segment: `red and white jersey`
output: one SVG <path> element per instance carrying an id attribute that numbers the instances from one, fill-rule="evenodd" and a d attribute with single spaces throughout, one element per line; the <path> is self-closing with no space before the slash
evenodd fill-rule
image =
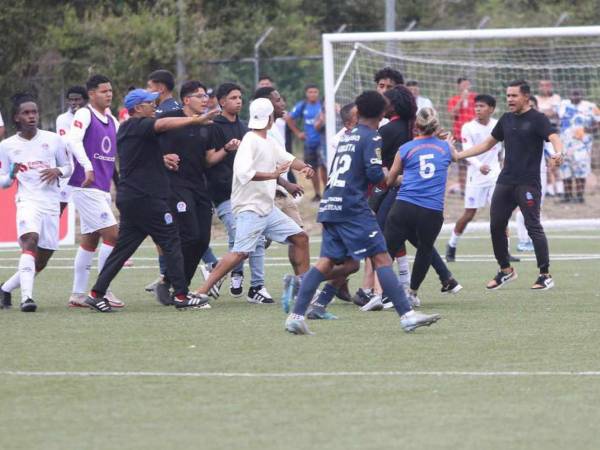
<path id="1" fill-rule="evenodd" d="M 501 170 L 499 162 L 499 154 L 502 148 L 501 144 L 497 143 L 493 148 L 486 152 L 477 156 L 466 159 L 469 164 L 467 175 L 467 184 L 474 186 L 487 186 L 494 185 Z M 479 144 L 489 137 L 497 122 L 497 119 L 491 118 L 486 125 L 481 124 L 475 119 L 464 124 L 461 131 L 462 145 L 463 150 L 467 150 L 472 147 Z M 488 165 L 491 170 L 486 176 L 480 170 L 481 165 Z"/>
<path id="2" fill-rule="evenodd" d="M 0 142 L 0 184 L 4 187 L 9 187 L 13 181 L 10 177 L 11 168 L 16 164 L 22 164 L 22 169 L 15 175 L 19 185 L 16 197 L 16 203 L 25 201 L 34 202 L 47 212 L 55 212 L 59 210 L 60 198 L 60 190 L 58 181 L 47 183 L 41 181 L 41 170 L 52 168 L 58 168 L 62 174 L 62 178 L 67 178 L 71 175 L 72 167 L 63 140 L 55 133 L 38 129 L 33 139 L 29 140 L 23 138 L 17 134 Z"/>
<path id="3" fill-rule="evenodd" d="M 56 120 L 56 133 L 60 136 L 66 141 L 67 140 L 66 136 L 70 130 L 74 117 L 74 113 L 70 109 L 65 112 L 59 115 Z"/>

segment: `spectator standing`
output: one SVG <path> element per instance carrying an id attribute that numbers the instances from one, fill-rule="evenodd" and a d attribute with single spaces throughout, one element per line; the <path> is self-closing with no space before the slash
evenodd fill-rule
<path id="1" fill-rule="evenodd" d="M 416 80 L 411 80 L 406 83 L 406 87 L 410 90 L 414 97 L 417 105 L 417 113 L 421 109 L 426 107 L 433 108 L 433 103 L 429 98 L 421 96 L 420 93 L 420 86 Z"/>

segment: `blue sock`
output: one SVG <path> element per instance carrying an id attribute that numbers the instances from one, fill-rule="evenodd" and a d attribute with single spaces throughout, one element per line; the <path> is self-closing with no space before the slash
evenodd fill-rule
<path id="1" fill-rule="evenodd" d="M 394 306 L 399 315 L 403 315 L 412 309 L 408 301 L 404 290 L 400 284 L 397 276 L 395 275 L 391 266 L 386 266 L 384 267 L 379 267 L 376 271 L 378 278 L 383 290 L 383 293 L 391 299 Z"/>
<path id="2" fill-rule="evenodd" d="M 165 275 L 167 270 L 166 265 L 165 259 L 163 255 L 159 255 L 158 257 L 159 269 L 161 275 Z"/>
<path id="3" fill-rule="evenodd" d="M 324 287 L 319 296 L 316 302 L 319 305 L 323 307 L 327 307 L 329 303 L 330 303 L 337 292 L 338 289 L 329 283 L 327 283 Z"/>
<path id="4" fill-rule="evenodd" d="M 304 315 L 314 294 L 319 286 L 325 279 L 322 273 L 314 267 L 313 267 L 302 276 L 302 280 L 294 306 L 293 313 L 304 317 Z"/>
<path id="5" fill-rule="evenodd" d="M 211 247 L 208 247 L 208 248 L 202 257 L 202 259 L 205 263 L 210 264 L 214 266 L 218 261 L 217 257 L 214 254 Z"/>

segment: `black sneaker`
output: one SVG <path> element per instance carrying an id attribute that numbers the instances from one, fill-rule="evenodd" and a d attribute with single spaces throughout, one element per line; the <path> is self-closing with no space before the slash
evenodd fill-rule
<path id="1" fill-rule="evenodd" d="M 10 292 L 6 292 L 1 289 L 0 290 L 0 309 L 10 309 L 12 306 L 11 294 Z"/>
<path id="2" fill-rule="evenodd" d="M 37 308 L 37 306 L 33 299 L 29 298 L 22 302 L 21 303 L 20 308 L 22 312 L 35 312 Z"/>
<path id="3" fill-rule="evenodd" d="M 171 293 L 170 284 L 165 282 L 161 280 L 154 288 L 155 297 L 159 303 L 165 306 L 169 306 L 173 304 Z"/>
<path id="4" fill-rule="evenodd" d="M 94 310 L 98 312 L 105 313 L 109 313 L 113 312 L 112 308 L 108 300 L 102 297 L 98 298 L 88 295 L 84 303 L 89 306 L 91 310 Z"/>
<path id="5" fill-rule="evenodd" d="M 348 279 L 346 279 L 344 283 L 338 290 L 336 294 L 336 297 L 341 300 L 346 302 L 350 302 L 352 301 L 352 297 L 349 291 L 348 283 Z"/>
<path id="6" fill-rule="evenodd" d="M 446 253 L 445 258 L 447 262 L 455 262 L 456 258 L 456 247 L 452 247 L 448 244 L 446 248 Z"/>
<path id="7" fill-rule="evenodd" d="M 554 282 L 551 275 L 549 274 L 540 274 L 537 279 L 533 286 L 530 288 L 533 290 L 546 290 L 550 289 L 554 287 Z"/>
<path id="8" fill-rule="evenodd" d="M 250 287 L 247 296 L 247 302 L 255 304 L 273 304 L 274 301 L 270 294 L 264 286 L 260 285 L 255 287 Z"/>
<path id="9" fill-rule="evenodd" d="M 353 303 L 360 307 L 362 307 L 366 305 L 371 299 L 374 295 L 372 292 L 363 290 L 362 288 L 359 288 L 352 299 Z"/>
<path id="10" fill-rule="evenodd" d="M 209 303 L 209 296 L 205 294 L 198 294 L 188 293 L 185 299 L 181 299 L 173 298 L 173 303 L 177 310 L 184 309 L 210 309 L 211 307 Z"/>
<path id="11" fill-rule="evenodd" d="M 510 254 L 509 255 L 509 262 L 521 262 L 521 259 Z"/>
<path id="12" fill-rule="evenodd" d="M 443 283 L 442 284 L 441 293 L 444 294 L 455 294 L 459 292 L 462 288 L 462 287 L 454 278 L 450 278 L 450 279 Z"/>
<path id="13" fill-rule="evenodd" d="M 508 273 L 503 272 L 501 269 L 496 275 L 485 287 L 489 290 L 493 290 L 501 288 L 504 285 L 518 278 L 516 271 L 512 267 L 512 271 Z"/>
<path id="14" fill-rule="evenodd" d="M 239 297 L 243 295 L 243 282 L 244 278 L 243 274 L 239 273 L 231 273 L 230 284 L 230 294 L 234 297 Z"/>

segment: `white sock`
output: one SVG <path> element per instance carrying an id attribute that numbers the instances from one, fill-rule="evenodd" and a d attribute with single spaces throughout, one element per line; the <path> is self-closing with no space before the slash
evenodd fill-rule
<path id="1" fill-rule="evenodd" d="M 80 246 L 77 251 L 74 262 L 74 266 L 73 293 L 78 293 L 82 294 L 87 292 L 87 289 L 89 278 L 92 261 L 95 251 L 88 251 Z"/>
<path id="2" fill-rule="evenodd" d="M 103 242 L 99 249 L 97 265 L 98 265 L 98 273 L 100 273 L 101 272 L 108 257 L 112 251 L 114 247 Z"/>
<path id="3" fill-rule="evenodd" d="M 525 226 L 524 217 L 521 211 L 519 210 L 518 210 L 516 215 L 517 231 L 519 242 L 525 243 L 524 242 L 529 242 L 529 236 L 527 230 Z"/>
<path id="4" fill-rule="evenodd" d="M 34 256 L 28 253 L 22 253 L 19 262 L 18 269 L 20 277 L 21 294 L 22 302 L 33 296 L 33 288 L 35 272 L 35 260 Z"/>
<path id="5" fill-rule="evenodd" d="M 454 230 L 453 230 L 451 234 L 450 241 L 449 239 L 448 245 L 451 247 L 456 248 L 457 244 L 458 241 L 461 235 L 460 234 L 456 234 Z"/>
<path id="6" fill-rule="evenodd" d="M 562 180 L 559 180 L 555 182 L 556 192 L 558 194 L 564 194 L 564 184 Z"/>
<path id="7" fill-rule="evenodd" d="M 10 293 L 11 292 L 16 289 L 20 286 L 20 273 L 18 270 L 14 275 L 5 282 L 1 287 L 2 291 Z"/>
<path id="8" fill-rule="evenodd" d="M 553 184 L 547 184 L 547 194 L 551 196 L 555 195 L 555 191 L 554 186 Z"/>
<path id="9" fill-rule="evenodd" d="M 404 286 L 405 285 L 410 283 L 410 270 L 408 256 L 404 255 L 405 256 L 397 257 L 396 259 L 398 267 L 398 276 L 400 284 Z"/>

